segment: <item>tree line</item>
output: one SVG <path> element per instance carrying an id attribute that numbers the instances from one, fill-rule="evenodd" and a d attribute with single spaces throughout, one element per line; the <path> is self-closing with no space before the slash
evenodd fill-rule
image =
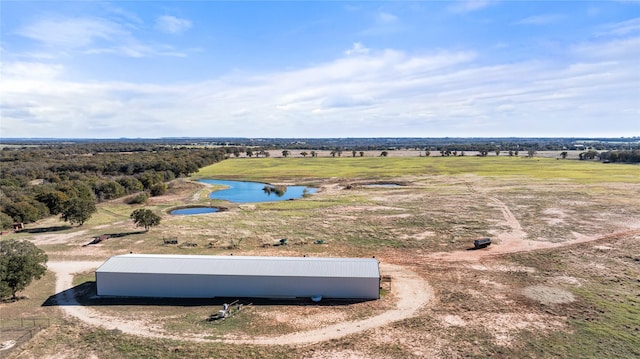
<path id="1" fill-rule="evenodd" d="M 598 154 L 600 160 L 615 163 L 640 163 L 640 150 L 626 150 L 621 151 L 610 151 L 602 152 Z"/>
<path id="2" fill-rule="evenodd" d="M 130 201 L 142 203 L 150 196 L 162 195 L 167 189 L 166 182 L 195 173 L 201 168 L 225 159 L 233 149 L 229 148 L 197 148 L 182 146 L 166 146 L 144 143 L 139 144 L 125 143 L 102 143 L 96 144 L 82 143 L 65 145 L 54 144 L 25 147 L 5 147 L 0 152 L 0 224 L 3 230 L 9 228 L 15 223 L 30 223 L 51 215 L 59 215 L 72 224 L 82 224 L 93 214 L 97 202 L 114 199 L 137 193 Z"/>

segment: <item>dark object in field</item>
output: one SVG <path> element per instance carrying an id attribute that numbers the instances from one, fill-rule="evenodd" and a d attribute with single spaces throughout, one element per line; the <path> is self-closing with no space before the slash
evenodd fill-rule
<path id="1" fill-rule="evenodd" d="M 94 244 L 97 244 L 103 241 L 104 240 L 108 239 L 112 236 L 109 234 L 105 234 L 94 238 L 91 242 L 88 243 L 83 245 L 83 247 Z"/>
<path id="2" fill-rule="evenodd" d="M 477 249 L 485 248 L 491 244 L 491 239 L 487 237 L 485 238 L 474 240 L 474 248 Z"/>

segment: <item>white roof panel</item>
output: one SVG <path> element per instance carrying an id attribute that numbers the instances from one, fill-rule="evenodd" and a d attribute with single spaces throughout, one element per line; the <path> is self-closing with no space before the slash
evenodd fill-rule
<path id="1" fill-rule="evenodd" d="M 99 273 L 115 272 L 120 273 L 171 274 L 219 275 L 236 276 L 279 276 L 302 277 L 350 277 L 379 278 L 379 262 L 374 258 L 281 257 L 241 256 L 178 255 L 134 254 L 128 254 L 111 257 L 95 271 Z"/>

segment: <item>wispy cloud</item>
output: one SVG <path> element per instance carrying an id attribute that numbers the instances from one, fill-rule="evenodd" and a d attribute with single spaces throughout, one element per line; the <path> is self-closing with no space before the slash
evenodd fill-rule
<path id="1" fill-rule="evenodd" d="M 156 19 L 156 29 L 162 32 L 172 34 L 177 34 L 182 33 L 186 31 L 191 28 L 192 24 L 190 20 L 179 18 L 172 16 L 164 15 L 166 16 L 161 16 Z"/>
<path id="2" fill-rule="evenodd" d="M 63 65 L 57 64 L 50 64 L 35 62 L 11 62 L 7 63 L 2 63 L 2 68 L 0 72 L 3 78 L 31 79 L 52 79 L 57 77 L 62 73 L 64 69 Z"/>
<path id="3" fill-rule="evenodd" d="M 498 2 L 494 0 L 459 0 L 454 4 L 449 6 L 448 9 L 450 12 L 457 13 L 465 13 L 477 11 L 488 7 L 496 4 Z"/>
<path id="4" fill-rule="evenodd" d="M 640 31 L 640 16 L 629 20 L 616 23 L 612 23 L 601 26 L 601 30 L 598 34 L 602 36 L 622 36 L 635 33 Z"/>
<path id="5" fill-rule="evenodd" d="M 54 58 L 71 53 L 76 54 L 110 54 L 119 56 L 130 57 L 175 56 L 186 57 L 186 52 L 174 49 L 171 45 L 152 43 L 146 43 L 137 38 L 134 33 L 139 27 L 136 23 L 117 21 L 105 18 L 91 17 L 80 17 L 76 18 L 62 17 L 51 17 L 42 19 L 26 25 L 18 30 L 17 34 L 41 44 L 42 49 L 34 54 L 40 54 L 36 57 L 45 57 Z"/>
<path id="6" fill-rule="evenodd" d="M 373 20 L 369 27 L 362 31 L 357 34 L 360 36 L 369 36 L 389 34 L 395 33 L 399 32 L 403 30 L 403 25 L 399 17 L 389 12 L 383 11 L 377 11 L 373 16 Z"/>
<path id="7" fill-rule="evenodd" d="M 347 55 L 360 55 L 369 53 L 370 49 L 366 48 L 362 43 L 358 42 L 357 42 L 353 44 L 352 48 L 349 49 L 345 51 L 346 56 Z"/>
<path id="8" fill-rule="evenodd" d="M 398 21 L 398 17 L 390 13 L 386 12 L 379 12 L 377 16 L 378 21 L 383 24 L 390 24 L 395 23 Z"/>
<path id="9" fill-rule="evenodd" d="M 93 44 L 99 40 L 113 41 L 117 38 L 129 36 L 129 32 L 118 24 L 107 20 L 95 18 L 52 18 L 50 19 L 44 19 L 28 25 L 19 30 L 18 34 L 39 42 L 48 47 L 54 47 L 68 49 L 82 48 Z"/>
<path id="10" fill-rule="evenodd" d="M 521 25 L 546 25 L 559 22 L 563 20 L 566 16 L 559 14 L 546 14 L 542 15 L 531 16 L 520 20 L 514 24 Z"/>

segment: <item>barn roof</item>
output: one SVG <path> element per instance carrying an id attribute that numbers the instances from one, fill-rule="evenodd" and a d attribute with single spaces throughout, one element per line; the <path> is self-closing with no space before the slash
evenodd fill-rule
<path id="1" fill-rule="evenodd" d="M 278 276 L 301 277 L 348 277 L 379 278 L 379 262 L 374 258 L 281 257 L 247 256 L 176 255 L 138 254 L 128 254 L 111 257 L 95 271 L 97 273 L 118 273 L 208 275 L 247 276 Z"/>

